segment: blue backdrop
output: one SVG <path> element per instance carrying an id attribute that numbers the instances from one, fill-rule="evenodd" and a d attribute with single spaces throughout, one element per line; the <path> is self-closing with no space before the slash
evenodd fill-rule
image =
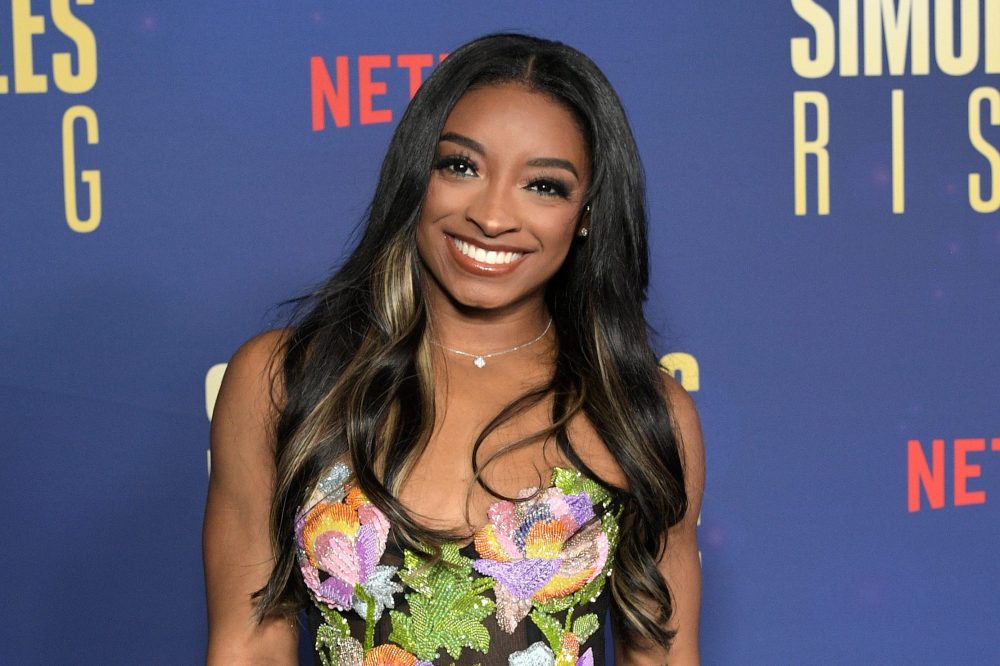
<path id="1" fill-rule="evenodd" d="M 304 290 L 335 266 L 372 193 L 379 162 L 420 67 L 474 36 L 504 28 L 565 40 L 592 56 L 616 86 L 630 115 L 647 170 L 654 273 L 647 317 L 662 334 L 659 348 L 695 397 L 704 425 L 709 475 L 699 531 L 703 560 L 702 653 L 707 664 L 998 663 L 1000 475 L 1000 359 L 996 342 L 1000 313 L 1000 0 L 946 2 L 878 0 L 661 3 L 515 2 L 496 4 L 287 2 L 129 2 L 13 0 L 0 3 L 0 416 L 3 426 L 0 663 L 195 663 L 203 658 L 206 626 L 200 554 L 210 408 L 223 364 L 242 340 L 281 321 L 275 304 Z"/>

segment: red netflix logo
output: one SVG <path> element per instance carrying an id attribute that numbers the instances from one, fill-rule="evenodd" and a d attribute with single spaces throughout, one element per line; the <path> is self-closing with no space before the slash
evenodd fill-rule
<path id="1" fill-rule="evenodd" d="M 919 440 L 911 439 L 908 443 L 907 461 L 908 473 L 908 512 L 921 511 L 921 489 L 926 497 L 928 506 L 933 509 L 943 508 L 946 504 L 946 447 L 944 439 L 934 439 L 931 444 L 929 461 L 923 446 Z M 982 466 L 969 460 L 970 455 L 987 452 L 987 440 L 983 438 L 964 438 L 952 440 L 952 506 L 983 505 L 986 501 L 986 491 L 969 489 L 969 479 L 982 477 Z M 1000 452 L 1000 438 L 991 438 L 988 451 Z"/>
<path id="2" fill-rule="evenodd" d="M 389 54 L 359 55 L 352 64 L 350 56 L 338 55 L 332 61 L 332 69 L 321 56 L 311 56 L 310 63 L 312 129 L 317 132 L 325 129 L 328 118 L 332 118 L 337 128 L 348 127 L 352 123 L 351 76 L 353 71 L 357 78 L 357 96 L 356 105 L 359 124 L 391 123 L 393 119 L 393 111 L 389 108 L 377 108 L 376 98 L 388 94 L 388 82 L 381 77 L 379 70 L 393 69 L 393 60 Z M 435 65 L 435 55 L 428 53 L 413 54 L 399 54 L 395 56 L 395 68 L 408 71 L 409 98 L 413 97 L 423 80 L 425 71 Z M 437 62 L 443 60 L 447 54 L 438 54 Z"/>

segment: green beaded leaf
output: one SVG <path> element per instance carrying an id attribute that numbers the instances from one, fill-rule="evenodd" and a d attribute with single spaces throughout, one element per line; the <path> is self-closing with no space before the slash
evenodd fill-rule
<path id="1" fill-rule="evenodd" d="M 537 601 L 533 602 L 533 607 L 547 613 L 557 613 L 568 608 L 574 604 L 575 595 L 570 595 L 560 598 L 555 598 L 540 602 Z"/>
<path id="2" fill-rule="evenodd" d="M 483 587 L 472 577 L 472 560 L 461 555 L 456 545 L 447 544 L 442 547 L 442 560 L 429 567 L 422 559 L 408 551 L 404 553 L 404 565 L 399 574 L 400 579 L 414 591 L 405 595 L 409 606 L 409 615 L 396 611 L 390 611 L 392 627 L 389 639 L 423 660 L 432 661 L 438 658 L 439 649 L 444 648 L 455 660 L 466 647 L 485 653 L 489 650 L 489 633 L 482 621 L 494 612 L 494 603 L 481 594 Z"/>
<path id="3" fill-rule="evenodd" d="M 611 494 L 599 484 L 575 470 L 557 467 L 553 470 L 551 484 L 559 489 L 565 494 L 577 494 L 582 491 L 587 493 L 592 504 L 603 504 L 611 499 Z"/>
<path id="4" fill-rule="evenodd" d="M 609 539 L 609 553 L 613 553 L 618 543 L 619 535 L 619 520 L 623 511 L 623 507 L 619 507 L 617 511 L 613 514 L 609 511 L 604 513 L 601 518 L 603 528 Z"/>
<path id="5" fill-rule="evenodd" d="M 351 641 L 350 628 L 345 618 L 336 610 L 321 602 L 316 602 L 315 605 L 322 614 L 324 621 L 317 629 L 314 647 L 322 666 L 337 666 L 343 663 L 342 652 L 345 646 L 345 641 Z M 361 649 L 359 644 L 356 649 Z"/>
<path id="6" fill-rule="evenodd" d="M 471 572 L 473 563 L 471 559 L 461 554 L 459 545 L 452 543 L 446 543 L 441 548 L 441 560 L 447 563 L 455 566 L 467 572 Z"/>
<path id="7" fill-rule="evenodd" d="M 428 566 L 427 561 L 407 548 L 404 552 L 404 560 L 403 567 L 398 571 L 398 576 L 403 583 L 413 589 L 423 594 L 428 593 L 430 581 L 435 570 L 439 568 L 452 571 L 456 577 L 466 577 L 472 574 L 472 560 L 462 555 L 458 546 L 454 544 L 443 544 L 441 548 L 441 559 L 433 566 Z"/>
<path id="8" fill-rule="evenodd" d="M 561 648 L 561 642 L 563 634 L 563 629 L 560 622 L 550 615 L 538 610 L 533 610 L 530 615 L 530 618 L 546 638 L 553 653 L 558 654 Z"/>
<path id="9" fill-rule="evenodd" d="M 414 639 L 411 635 L 411 620 L 407 615 L 399 611 L 391 610 L 390 615 L 392 628 L 389 640 L 395 643 L 405 649 L 413 652 Z"/>
<path id="10" fill-rule="evenodd" d="M 596 632 L 599 627 L 599 620 L 596 614 L 590 613 L 585 615 L 581 616 L 574 620 L 573 624 L 572 633 L 577 636 L 581 644 L 587 640 L 590 636 Z"/>
<path id="11" fill-rule="evenodd" d="M 331 659 L 326 652 L 336 644 L 336 639 L 339 637 L 330 625 L 324 624 L 318 627 L 316 634 L 316 638 L 314 648 L 323 666 L 331 666 Z"/>
<path id="12" fill-rule="evenodd" d="M 325 624 L 320 627 L 327 627 L 334 632 L 334 635 L 342 637 L 350 637 L 350 629 L 347 620 L 336 610 L 323 603 L 315 604 L 320 611 L 324 619 Z"/>
<path id="13" fill-rule="evenodd" d="M 363 657 L 363 648 L 359 642 L 349 636 L 342 636 L 333 626 L 324 623 L 317 629 L 315 646 L 315 650 L 322 666 L 343 666 L 347 664 L 360 664 Z"/>

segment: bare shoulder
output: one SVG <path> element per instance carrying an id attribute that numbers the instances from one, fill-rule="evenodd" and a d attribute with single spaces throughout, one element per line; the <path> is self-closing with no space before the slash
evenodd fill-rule
<path id="1" fill-rule="evenodd" d="M 226 368 L 213 413 L 211 428 L 212 472 L 210 481 L 216 484 L 233 480 L 244 481 L 238 477 L 250 473 L 259 478 L 269 478 L 273 473 L 271 433 L 283 399 L 280 383 L 281 371 L 281 351 L 287 335 L 287 329 L 276 329 L 259 334 L 243 343 L 234 353 Z M 236 486 L 226 488 L 235 493 L 247 492 Z"/>
<path id="2" fill-rule="evenodd" d="M 269 330 L 252 337 L 241 345 L 234 353 L 228 364 L 224 381 L 232 376 L 234 382 L 239 380 L 240 384 L 249 383 L 260 387 L 264 381 L 268 383 L 276 378 L 280 378 L 283 347 L 291 329 L 283 328 Z"/>
<path id="3" fill-rule="evenodd" d="M 705 453 L 700 418 L 694 401 L 689 392 L 668 372 L 661 368 L 664 396 L 681 453 L 685 474 L 685 482 L 690 500 L 694 500 L 693 505 L 699 506 L 705 479 Z"/>
<path id="4" fill-rule="evenodd" d="M 213 411 L 210 435 L 211 453 L 210 495 L 222 493 L 242 506 L 267 502 L 274 472 L 273 449 L 273 432 L 283 399 L 280 383 L 281 351 L 287 332 L 281 329 L 259 334 L 242 344 L 235 352 L 227 365 Z"/>
<path id="5" fill-rule="evenodd" d="M 291 329 L 287 328 L 270 329 L 256 335 L 245 342 L 239 347 L 233 356 L 233 360 L 242 359 L 255 360 L 259 361 L 269 358 L 278 351 L 291 333 Z"/>
<path id="6" fill-rule="evenodd" d="M 689 392 L 667 371 L 662 368 L 660 374 L 662 381 L 664 396 L 672 418 L 679 427 L 685 429 L 697 428 L 700 432 L 700 422 L 695 403 Z"/>
<path id="7" fill-rule="evenodd" d="M 273 418 L 277 406 L 283 399 L 281 381 L 282 351 L 289 329 L 274 329 L 259 334 L 244 342 L 235 352 L 227 365 L 217 400 L 213 423 L 218 419 L 237 418 L 253 415 L 262 418 Z"/>

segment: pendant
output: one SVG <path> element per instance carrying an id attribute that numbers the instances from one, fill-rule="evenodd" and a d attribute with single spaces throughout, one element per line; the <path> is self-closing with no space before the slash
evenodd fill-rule
<path id="1" fill-rule="evenodd" d="M 476 356 L 473 362 L 477 368 L 482 368 L 485 366 L 486 362 L 483 356 Z"/>

